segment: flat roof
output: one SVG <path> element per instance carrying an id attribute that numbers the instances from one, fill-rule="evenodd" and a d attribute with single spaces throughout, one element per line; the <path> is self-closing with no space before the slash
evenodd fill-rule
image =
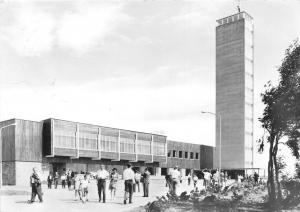
<path id="1" fill-rule="evenodd" d="M 234 22 L 239 20 L 246 19 L 253 20 L 253 17 L 246 12 L 244 11 L 240 12 L 220 19 L 216 20 L 217 24 L 218 22 L 218 26 L 224 25 L 225 24 Z"/>

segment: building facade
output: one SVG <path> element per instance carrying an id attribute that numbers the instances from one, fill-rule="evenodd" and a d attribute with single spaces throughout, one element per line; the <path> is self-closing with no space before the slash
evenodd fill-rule
<path id="1" fill-rule="evenodd" d="M 167 140 L 167 162 L 161 164 L 161 171 L 163 175 L 168 173 L 176 166 L 180 167 L 181 176 L 186 176 L 194 171 L 199 171 L 203 169 L 213 169 L 213 147 L 211 146 L 202 145 L 190 143 L 186 143 L 175 141 Z"/>
<path id="2" fill-rule="evenodd" d="M 214 167 L 217 168 L 221 165 L 223 169 L 249 168 L 253 167 L 253 107 L 254 91 L 253 46 L 253 19 L 247 12 L 239 12 L 239 13 L 217 20 L 216 35 L 216 125 L 216 150 L 214 158 Z M 221 149 L 219 143 L 221 135 Z M 220 122 L 220 115 L 221 117 L 221 125 Z"/>
<path id="3" fill-rule="evenodd" d="M 151 173 L 158 176 L 167 174 L 163 170 L 172 167 L 177 163 L 177 159 L 167 157 L 167 153 L 170 149 L 174 150 L 174 142 L 168 141 L 166 136 L 162 135 L 120 129 L 55 119 L 49 119 L 39 122 L 16 119 L 0 122 L 0 127 L 15 124 L 2 130 L 1 134 L 2 148 L 2 177 L 4 185 L 28 185 L 28 180 L 34 166 L 41 170 L 44 181 L 49 172 L 57 172 L 61 174 L 66 170 L 70 169 L 76 172 L 94 172 L 98 170 L 103 163 L 109 171 L 114 167 L 121 173 L 129 161 L 134 168 L 143 171 L 147 166 Z M 192 169 L 199 170 L 201 162 L 201 146 L 199 145 L 177 142 L 177 145 L 181 147 L 176 149 L 176 151 L 189 151 L 189 158 L 193 158 L 185 163 L 178 164 L 182 170 L 183 176 L 185 176 L 185 169 Z M 209 163 L 206 160 L 202 163 Z"/>

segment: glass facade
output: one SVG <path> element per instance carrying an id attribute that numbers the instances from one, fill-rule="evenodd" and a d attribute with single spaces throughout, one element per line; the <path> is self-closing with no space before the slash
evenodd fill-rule
<path id="1" fill-rule="evenodd" d="M 130 138 L 122 138 L 121 136 L 120 141 L 120 152 L 125 153 L 135 153 L 135 140 Z"/>
<path id="2" fill-rule="evenodd" d="M 118 150 L 118 137 L 115 136 L 101 135 L 101 151 L 113 152 L 117 152 Z"/>
<path id="3" fill-rule="evenodd" d="M 97 138 L 98 134 L 86 133 L 81 133 L 83 132 L 79 133 L 79 147 L 80 149 L 93 150 L 97 150 L 98 148 L 98 143 Z"/>
<path id="4" fill-rule="evenodd" d="M 165 145 L 166 147 L 165 143 L 159 142 L 153 142 L 153 154 L 156 155 L 161 156 L 165 155 Z"/>
<path id="5" fill-rule="evenodd" d="M 58 128 L 58 129 L 55 130 L 54 137 L 54 145 L 55 147 L 64 148 L 76 148 L 76 143 L 75 132 L 72 130 Z"/>
<path id="6" fill-rule="evenodd" d="M 83 124 L 58 120 L 53 120 L 53 143 L 55 148 L 62 148 L 82 150 L 100 150 L 104 152 L 139 154 L 147 155 L 166 156 L 166 137 L 164 136 L 142 133 L 137 132 L 105 127 L 99 127 L 92 125 Z"/>
<path id="7" fill-rule="evenodd" d="M 151 141 L 142 140 L 138 140 L 136 141 L 137 143 L 137 154 L 143 154 L 150 155 L 151 153 Z"/>

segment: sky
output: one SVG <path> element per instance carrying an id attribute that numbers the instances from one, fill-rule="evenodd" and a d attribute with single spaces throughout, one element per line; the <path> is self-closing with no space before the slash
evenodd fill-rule
<path id="1" fill-rule="evenodd" d="M 200 111 L 215 111 L 215 34 L 216 20 L 237 13 L 237 1 L 217 0 L 186 1 L 182 0 L 164 0 L 82 1 L 78 0 L 66 1 L 16 1 L 0 0 L 0 120 L 16 118 L 40 121 L 48 117 L 120 128 L 164 134 L 171 140 L 210 145 L 215 145 L 215 118 Z M 249 13 L 254 19 L 254 84 L 255 122 L 254 135 L 256 141 L 263 133 L 258 120 L 264 110 L 260 95 L 264 90 L 264 84 L 271 79 L 275 84 L 278 79 L 277 69 L 283 59 L 285 50 L 300 34 L 300 0 L 282 1 L 240 0 L 241 10 Z M 263 158 L 266 162 L 266 155 L 257 154 L 255 162 L 258 167 Z"/>

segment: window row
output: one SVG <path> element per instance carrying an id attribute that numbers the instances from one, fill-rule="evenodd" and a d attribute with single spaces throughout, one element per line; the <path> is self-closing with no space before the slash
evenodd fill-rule
<path id="1" fill-rule="evenodd" d="M 195 152 L 180 151 L 174 150 L 172 151 L 168 151 L 168 155 L 166 156 L 171 157 L 175 157 L 187 159 L 199 159 L 199 154 L 198 152 L 194 153 Z"/>
<path id="2" fill-rule="evenodd" d="M 124 138 L 120 137 L 120 152 L 125 153 L 140 154 L 151 155 L 151 141 L 141 140 L 136 140 L 129 138 Z M 77 148 L 76 142 L 76 138 L 75 133 L 71 134 L 64 134 L 57 131 L 54 136 L 54 143 L 55 147 L 64 148 Z M 86 135 L 82 133 L 79 136 L 79 149 L 95 150 L 99 149 L 98 148 L 98 144 L 97 135 L 88 134 Z M 101 135 L 100 145 L 102 151 L 113 152 L 118 152 L 118 137 L 114 136 Z M 165 155 L 165 143 L 159 142 L 153 142 L 153 155 Z M 135 141 L 136 143 L 136 149 L 135 146 Z"/>

